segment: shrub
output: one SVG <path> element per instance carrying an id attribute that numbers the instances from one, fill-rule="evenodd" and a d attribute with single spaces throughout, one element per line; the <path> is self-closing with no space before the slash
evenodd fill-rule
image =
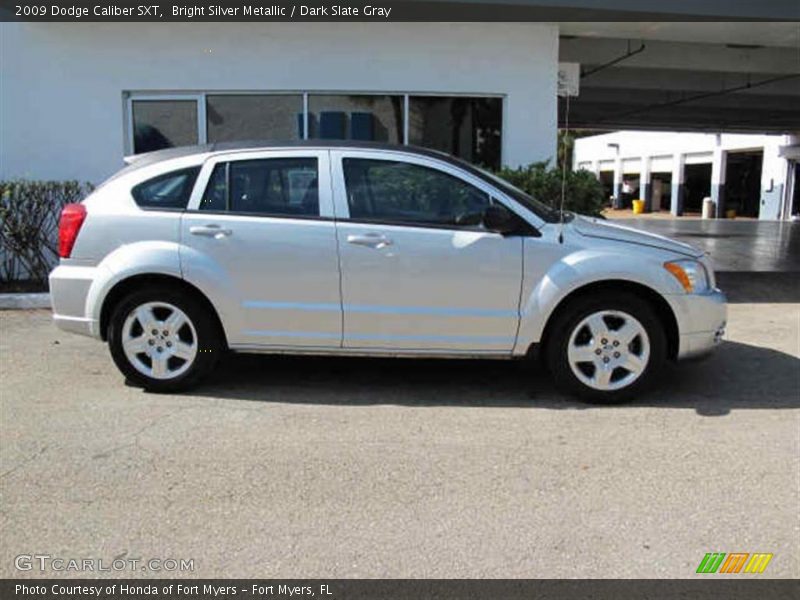
<path id="1" fill-rule="evenodd" d="M 57 260 L 57 227 L 62 207 L 68 203 L 79 202 L 93 189 L 91 184 L 82 184 L 76 181 L 63 182 L 15 180 L 11 181 L 0 181 L 0 282 L 26 280 L 45 283 L 49 272 Z"/>
<path id="2" fill-rule="evenodd" d="M 562 170 L 558 168 L 549 168 L 549 162 L 545 161 L 514 169 L 506 167 L 500 170 L 497 175 L 537 199 L 558 210 L 561 201 L 562 179 Z M 602 186 L 593 173 L 583 170 L 576 171 L 568 170 L 566 174 L 566 189 L 564 206 L 565 210 L 588 216 L 599 216 L 606 203 L 605 194 Z"/>

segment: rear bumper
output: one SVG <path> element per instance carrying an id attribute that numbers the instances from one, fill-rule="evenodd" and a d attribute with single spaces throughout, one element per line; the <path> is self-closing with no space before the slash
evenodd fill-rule
<path id="1" fill-rule="evenodd" d="M 49 283 L 54 322 L 62 330 L 83 335 L 100 338 L 99 323 L 90 316 L 87 300 L 90 288 L 95 278 L 97 269 L 93 267 L 66 265 L 60 265 L 51 272 L 49 279 Z"/>
<path id="2" fill-rule="evenodd" d="M 672 308 L 677 320 L 679 335 L 678 359 L 680 360 L 702 356 L 711 352 L 720 344 L 724 336 L 727 320 L 727 299 L 720 290 L 716 289 L 707 294 L 689 295 L 672 295 L 666 297 Z"/>
<path id="3" fill-rule="evenodd" d="M 82 317 L 73 317 L 54 314 L 53 319 L 57 327 L 65 331 L 82 335 L 99 338 L 99 336 L 94 332 L 98 330 L 98 323 L 94 320 Z"/>

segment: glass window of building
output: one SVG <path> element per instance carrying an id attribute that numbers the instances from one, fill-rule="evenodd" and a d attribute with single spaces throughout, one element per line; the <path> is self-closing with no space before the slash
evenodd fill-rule
<path id="1" fill-rule="evenodd" d="M 372 141 L 399 144 L 403 144 L 403 117 L 404 97 L 400 95 L 326 95 L 310 94 L 308 99 L 309 119 L 309 139 L 318 139 Z"/>
<path id="2" fill-rule="evenodd" d="M 409 143 L 442 151 L 490 169 L 500 169 L 501 160 L 502 98 L 474 97 L 409 96 Z"/>
<path id="3" fill-rule="evenodd" d="M 303 99 L 301 94 L 274 94 L 268 95 L 246 94 L 225 94 L 213 95 L 209 94 L 206 99 L 207 137 L 209 143 L 230 141 L 253 140 L 267 140 L 290 141 L 303 139 Z"/>
<path id="4" fill-rule="evenodd" d="M 198 144 L 198 123 L 197 102 L 193 100 L 148 100 L 132 100 L 133 144 L 133 154 L 142 153 L 177 146 Z"/>

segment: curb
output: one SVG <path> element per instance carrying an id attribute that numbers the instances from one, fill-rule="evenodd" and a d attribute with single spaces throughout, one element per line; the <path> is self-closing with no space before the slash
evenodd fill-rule
<path id="1" fill-rule="evenodd" d="M 51 308 L 51 301 L 49 293 L 0 293 L 0 310 L 14 310 Z"/>

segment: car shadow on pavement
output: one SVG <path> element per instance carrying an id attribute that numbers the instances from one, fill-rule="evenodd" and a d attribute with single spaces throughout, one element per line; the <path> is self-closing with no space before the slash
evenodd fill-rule
<path id="1" fill-rule="evenodd" d="M 576 401 L 555 389 L 549 375 L 530 361 L 515 361 L 268 356 L 264 355 L 231 355 L 221 363 L 215 375 L 188 395 L 263 402 L 340 405 L 378 405 L 479 407 L 515 407 L 533 409 L 583 409 L 610 408 Z M 735 409 L 783 409 L 800 407 L 800 358 L 779 351 L 735 342 L 725 342 L 712 357 L 702 361 L 668 364 L 651 391 L 623 406 L 693 408 L 700 414 L 710 416 L 724 415 Z"/>

